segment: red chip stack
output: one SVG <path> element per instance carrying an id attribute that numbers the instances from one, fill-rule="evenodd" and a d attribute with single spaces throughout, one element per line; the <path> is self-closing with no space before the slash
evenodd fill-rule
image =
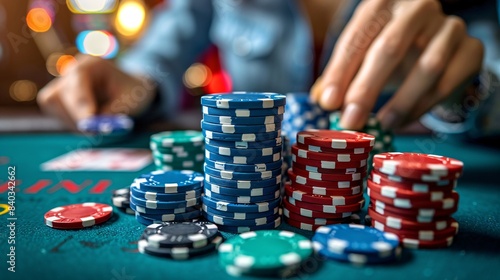
<path id="1" fill-rule="evenodd" d="M 312 231 L 323 225 L 342 223 L 351 221 L 352 216 L 358 218 L 353 212 L 359 211 L 364 206 L 363 193 L 363 180 L 367 174 L 367 161 L 370 152 L 374 145 L 375 137 L 368 134 L 351 131 L 309 130 L 297 133 L 297 143 L 292 146 L 292 167 L 287 171 L 291 181 L 285 187 L 285 195 L 283 200 L 285 221 L 290 225 L 302 229 Z"/>
<path id="2" fill-rule="evenodd" d="M 441 156 L 415 153 L 382 153 L 374 156 L 371 177 L 368 181 L 368 193 L 371 203 L 367 213 L 371 219 L 372 226 L 380 230 L 393 233 L 398 235 L 404 247 L 409 248 L 440 248 L 450 246 L 458 230 L 458 223 L 451 216 L 458 208 L 459 195 L 454 189 L 463 169 L 463 163 L 455 159 Z"/>

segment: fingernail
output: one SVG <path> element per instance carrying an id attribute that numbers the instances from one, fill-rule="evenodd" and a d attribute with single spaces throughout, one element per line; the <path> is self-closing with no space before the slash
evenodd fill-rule
<path id="1" fill-rule="evenodd" d="M 360 105 L 356 103 L 351 103 L 346 106 L 346 107 L 343 112 L 342 117 L 340 123 L 341 127 L 348 129 L 361 129 L 366 118 L 366 113 Z"/>
<path id="2" fill-rule="evenodd" d="M 323 108 L 330 109 L 335 109 L 333 106 L 336 100 L 337 94 L 337 90 L 335 86 L 331 85 L 330 85 L 324 89 L 321 95 L 320 99 L 320 103 Z"/>
<path id="3" fill-rule="evenodd" d="M 385 130 L 392 129 L 397 127 L 401 121 L 401 117 L 397 112 L 390 110 L 384 115 L 383 116 L 381 120 L 380 120 L 382 128 Z"/>

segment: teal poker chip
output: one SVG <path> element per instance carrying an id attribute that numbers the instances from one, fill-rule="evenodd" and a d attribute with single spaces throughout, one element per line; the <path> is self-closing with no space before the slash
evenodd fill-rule
<path id="1" fill-rule="evenodd" d="M 201 100 L 201 104 L 204 106 L 217 108 L 224 109 L 267 109 L 286 105 L 286 96 L 281 94 L 274 93 L 256 92 L 234 92 L 229 94 L 214 94 L 202 96 Z"/>
<path id="2" fill-rule="evenodd" d="M 198 146 L 202 146 L 204 141 L 203 136 L 200 131 L 187 130 L 185 131 L 167 131 L 158 133 L 152 135 L 150 139 L 151 143 L 150 144 L 154 149 L 159 148 L 169 147 L 171 148 L 176 146 L 191 147 L 193 148 Z"/>

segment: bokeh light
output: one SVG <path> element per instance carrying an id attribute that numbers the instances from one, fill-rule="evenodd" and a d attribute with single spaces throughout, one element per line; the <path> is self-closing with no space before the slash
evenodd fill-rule
<path id="1" fill-rule="evenodd" d="M 67 0 L 66 3 L 71 12 L 76 13 L 110 13 L 114 11 L 116 7 L 117 1 L 115 0 Z"/>
<path id="2" fill-rule="evenodd" d="M 37 91 L 38 89 L 35 83 L 29 80 L 18 80 L 11 84 L 9 91 L 10 95 L 11 98 L 16 101 L 21 102 L 25 102 L 34 100 L 36 97 Z"/>
<path id="3" fill-rule="evenodd" d="M 94 31 L 86 30 L 88 31 L 83 31 L 77 36 L 76 43 L 78 49 L 81 53 L 88 54 L 93 56 L 97 56 L 108 59 L 115 57 L 118 53 L 119 47 L 118 43 L 115 37 L 110 33 L 106 31 L 100 30 L 92 30 Z"/>
<path id="4" fill-rule="evenodd" d="M 192 89 L 196 88 L 203 87 L 209 84 L 212 79 L 212 71 L 205 65 L 201 63 L 195 63 L 187 69 L 187 70 L 184 74 L 183 80 L 186 87 Z"/>
<path id="5" fill-rule="evenodd" d="M 220 72 L 214 73 L 211 80 L 208 85 L 207 84 L 204 88 L 207 93 L 229 92 L 232 91 L 232 82 L 230 76 L 225 72 L 221 70 Z"/>
<path id="6" fill-rule="evenodd" d="M 59 73 L 56 66 L 58 59 L 65 54 L 58 52 L 56 52 L 49 55 L 46 60 L 46 68 L 49 73 L 53 76 L 59 76 Z"/>
<path id="7" fill-rule="evenodd" d="M 71 55 L 61 55 L 56 62 L 56 69 L 59 75 L 64 75 L 68 67 L 74 63 L 77 62 L 75 57 Z"/>
<path id="8" fill-rule="evenodd" d="M 32 31 L 37 32 L 45 32 L 49 30 L 51 28 L 52 24 L 52 20 L 49 14 L 45 9 L 41 8 L 34 8 L 30 10 L 29 11 L 26 17 L 26 22 L 28 26 Z"/>
<path id="9" fill-rule="evenodd" d="M 144 5 L 142 1 L 132 0 L 128 0 L 121 3 L 118 10 L 115 21 L 116 30 L 122 35 L 127 37 L 131 37 L 137 35 L 143 27 L 146 17 L 146 13 Z"/>

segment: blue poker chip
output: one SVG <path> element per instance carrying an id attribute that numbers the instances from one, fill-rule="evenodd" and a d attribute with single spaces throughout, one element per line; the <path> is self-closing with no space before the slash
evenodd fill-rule
<path id="1" fill-rule="evenodd" d="M 201 215 L 201 211 L 199 210 L 195 210 L 193 211 L 176 214 L 152 214 L 138 213 L 134 214 L 137 216 L 141 216 L 143 218 L 154 221 L 167 222 L 174 222 L 185 221 L 195 219 L 200 217 Z"/>
<path id="2" fill-rule="evenodd" d="M 210 131 L 205 129 L 201 131 L 204 137 L 215 140 L 228 141 L 254 142 L 267 140 L 271 140 L 277 138 L 281 136 L 281 130 L 271 132 L 259 133 L 244 133 L 232 134 Z"/>
<path id="3" fill-rule="evenodd" d="M 285 108 L 284 106 L 277 107 L 268 109 L 223 109 L 211 107 L 203 106 L 202 109 L 203 114 L 218 116 L 225 116 L 245 118 L 271 116 L 280 115 L 284 114 Z"/>
<path id="4" fill-rule="evenodd" d="M 213 115 L 203 114 L 203 120 L 208 123 L 218 124 L 233 125 L 256 125 L 275 124 L 283 122 L 283 115 L 274 115 L 258 117 L 239 117 L 221 116 L 217 116 Z"/>
<path id="5" fill-rule="evenodd" d="M 201 104 L 204 106 L 219 108 L 224 109 L 265 109 L 283 106 L 286 104 L 286 96 L 281 94 L 274 93 L 258 92 L 234 92 L 229 94 L 214 94 L 202 96 L 201 100 Z"/>
<path id="6" fill-rule="evenodd" d="M 281 129 L 281 123 L 263 124 L 265 125 L 248 125 L 216 124 L 205 122 L 203 119 L 200 123 L 202 129 L 217 132 L 229 134 L 234 134 L 253 133 L 257 134 L 258 133 L 264 133 L 275 132 Z"/>
<path id="7" fill-rule="evenodd" d="M 237 212 L 221 211 L 214 208 L 209 207 L 205 204 L 203 204 L 202 207 L 203 211 L 210 214 L 237 220 L 243 220 L 260 218 L 265 217 L 276 214 L 278 213 L 280 208 L 278 207 L 271 209 L 268 211 L 252 213 L 253 212 Z"/>
<path id="8" fill-rule="evenodd" d="M 347 262 L 359 265 L 370 264 L 377 264 L 391 262 L 395 261 L 400 258 L 402 250 L 399 246 L 393 253 L 388 255 L 384 257 L 374 256 L 375 255 L 354 254 L 356 253 L 338 254 L 330 251 L 321 243 L 313 240 L 313 246 L 318 255 L 322 257 L 330 260 L 334 260 L 338 261 Z"/>
<path id="9" fill-rule="evenodd" d="M 263 163 L 268 163 L 280 161 L 282 157 L 281 151 L 272 155 L 266 156 L 251 156 L 247 157 L 243 156 L 225 156 L 210 152 L 209 150 L 205 150 L 205 159 L 209 159 L 209 160 L 229 163 L 236 164 L 251 164 L 251 165 Z"/>
<path id="10" fill-rule="evenodd" d="M 261 196 L 275 194 L 279 189 L 280 191 L 281 183 L 273 186 L 262 188 L 240 189 L 223 187 L 209 183 L 205 183 L 204 188 L 212 193 L 230 196 L 244 196 L 242 197 L 251 196 Z"/>
<path id="11" fill-rule="evenodd" d="M 280 197 L 281 192 L 278 190 L 274 193 L 269 195 L 255 196 L 233 196 L 214 193 L 207 189 L 205 189 L 205 196 L 214 199 L 227 202 L 244 204 L 245 203 L 254 203 L 271 201 L 275 199 Z"/>
<path id="12" fill-rule="evenodd" d="M 166 214 L 178 214 L 182 213 L 191 212 L 197 210 L 197 207 L 185 207 L 166 209 L 151 209 L 140 206 L 137 205 L 132 202 L 130 202 L 130 208 L 136 212 L 143 214 L 161 214 L 159 215 Z"/>
<path id="13" fill-rule="evenodd" d="M 201 187 L 203 183 L 203 175 L 200 173 L 188 170 L 176 170 L 168 171 L 159 170 L 140 175 L 140 177 L 135 179 L 133 183 L 135 187 L 143 191 L 148 191 L 162 193 L 177 193 L 184 192 Z"/>
<path id="14" fill-rule="evenodd" d="M 136 204 L 135 205 L 143 207 L 149 209 L 165 209 L 186 208 L 190 207 L 199 206 L 200 204 L 200 198 L 194 198 L 185 200 L 173 201 L 169 201 L 147 200 L 138 198 L 132 195 L 130 197 L 131 204 L 132 203 Z"/>
<path id="15" fill-rule="evenodd" d="M 281 183 L 281 174 L 273 178 L 262 180 L 251 181 L 249 180 L 232 180 L 215 177 L 205 173 L 205 182 L 213 184 L 223 187 L 228 187 L 241 189 L 260 188 L 268 187 L 276 185 Z"/>
<path id="16" fill-rule="evenodd" d="M 274 214 L 266 217 L 257 218 L 253 219 L 241 220 L 232 219 L 224 217 L 211 214 L 212 213 L 203 212 L 202 214 L 205 219 L 209 221 L 218 225 L 233 226 L 237 227 L 244 226 L 260 226 L 268 224 L 274 222 L 277 218 L 281 216 L 281 213 Z"/>
<path id="17" fill-rule="evenodd" d="M 204 169 L 205 174 L 209 174 L 209 175 L 225 179 L 234 180 L 262 180 L 274 178 L 281 174 L 281 166 L 277 169 L 268 171 L 256 172 L 248 173 L 244 172 L 226 171 L 215 169 L 205 164 Z"/>
<path id="18" fill-rule="evenodd" d="M 398 247 L 400 242 L 398 236 L 392 233 L 384 232 L 374 228 L 356 224 L 350 224 L 348 225 L 331 225 L 323 226 L 317 229 L 312 239 L 314 241 L 322 245 L 329 251 L 335 254 L 341 255 L 352 254 L 370 255 L 375 257 L 379 257 L 383 258 L 392 255 Z"/>
<path id="19" fill-rule="evenodd" d="M 274 162 L 269 163 L 251 164 L 237 164 L 227 163 L 219 161 L 213 161 L 209 159 L 205 159 L 205 164 L 211 168 L 223 171 L 248 172 L 247 173 L 257 172 L 261 172 L 273 170 L 280 168 L 282 168 L 283 161 L 281 160 Z"/>
<path id="20" fill-rule="evenodd" d="M 218 225 L 218 229 L 225 232 L 232 233 L 242 233 L 251 231 L 264 230 L 269 230 L 278 228 L 281 224 L 282 219 L 281 218 L 281 217 L 276 218 L 273 222 L 263 225 L 255 226 L 234 226 Z"/>
<path id="21" fill-rule="evenodd" d="M 170 201 L 174 201 L 185 200 L 200 197 L 202 192 L 202 187 L 197 188 L 181 193 L 170 194 L 150 192 L 145 192 L 135 187 L 133 184 L 130 188 L 131 194 L 138 198 L 147 200 Z"/>
<path id="22" fill-rule="evenodd" d="M 133 128 L 134 124 L 133 120 L 129 117 L 122 114 L 116 115 L 98 115 L 94 116 L 78 121 L 77 126 L 78 130 L 82 132 L 91 133 L 108 134 L 112 134 L 117 133 L 121 134 L 130 132 Z"/>
<path id="23" fill-rule="evenodd" d="M 282 151 L 282 146 L 274 146 L 262 148 L 254 149 L 241 149 L 225 147 L 215 146 L 210 144 L 206 144 L 204 148 L 212 153 L 221 155 L 226 156 L 236 156 L 253 157 L 257 157 L 270 156 L 274 154 L 278 153 Z"/>
<path id="24" fill-rule="evenodd" d="M 224 147 L 240 149 L 258 149 L 277 146 L 281 146 L 282 144 L 282 139 L 283 138 L 279 137 L 278 138 L 267 140 L 253 142 L 241 141 L 228 141 L 205 138 L 205 144 L 214 146 L 219 147 Z"/>
<path id="25" fill-rule="evenodd" d="M 246 204 L 231 203 L 217 200 L 206 196 L 202 196 L 203 205 L 207 205 L 207 207 L 213 208 L 225 212 L 251 213 L 260 213 L 269 211 L 279 206 L 281 202 L 280 198 L 266 202 Z"/>

